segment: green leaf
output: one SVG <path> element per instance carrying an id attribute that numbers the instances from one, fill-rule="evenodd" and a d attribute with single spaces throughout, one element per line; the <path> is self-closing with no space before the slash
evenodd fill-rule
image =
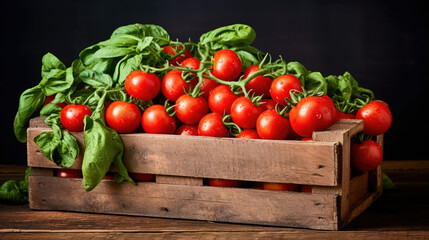
<path id="1" fill-rule="evenodd" d="M 148 36 L 150 37 L 145 37 L 141 40 L 138 43 L 137 48 L 136 48 L 138 52 L 141 52 L 152 43 L 153 39 L 153 37 L 152 37 Z"/>
<path id="2" fill-rule="evenodd" d="M 148 24 L 140 24 L 136 23 L 138 24 L 133 24 L 119 27 L 112 33 L 111 38 L 116 38 L 122 35 L 131 35 L 141 39 L 145 37 L 153 37 L 155 42 L 161 46 L 168 45 L 170 42 L 170 37 L 166 30 L 160 26 L 156 25 Z"/>
<path id="3" fill-rule="evenodd" d="M 292 74 L 298 78 L 303 86 L 305 86 L 305 78 L 308 74 L 309 72 L 305 67 L 305 66 L 298 62 L 289 62 L 287 65 L 287 69 L 290 74 Z"/>
<path id="4" fill-rule="evenodd" d="M 305 89 L 309 91 L 321 91 L 326 94 L 327 92 L 327 84 L 325 79 L 320 72 L 310 72 L 305 78 Z"/>
<path id="5" fill-rule="evenodd" d="M 15 180 L 9 180 L 5 182 L 0 186 L 0 200 L 3 201 L 10 203 L 20 204 L 27 203 L 28 201 L 28 190 L 26 191 L 21 191 L 19 186 Z"/>
<path id="6" fill-rule="evenodd" d="M 26 130 L 27 126 L 29 120 L 36 111 L 38 111 L 43 104 L 45 100 L 46 96 L 42 91 L 40 86 L 36 86 L 26 90 L 20 96 L 18 109 L 14 121 L 14 132 L 17 139 L 21 142 L 26 142 L 27 138 Z"/>
<path id="7" fill-rule="evenodd" d="M 49 96 L 60 92 L 64 92 L 70 89 L 71 87 L 74 83 L 73 71 L 72 67 L 70 67 L 65 70 L 63 70 L 53 77 L 47 78 L 42 79 L 42 81 L 38 84 L 42 87 L 42 91 L 46 94 L 44 95 Z"/>
<path id="8" fill-rule="evenodd" d="M 253 28 L 247 25 L 241 24 L 234 24 L 232 25 L 224 26 L 210 31 L 201 35 L 200 40 L 200 44 L 222 44 L 230 47 L 241 46 L 248 46 L 252 44 L 256 37 L 256 33 Z M 218 49 L 220 45 L 219 45 L 213 49 Z"/>
<path id="9" fill-rule="evenodd" d="M 259 50 L 251 46 L 246 46 L 242 47 L 235 47 L 229 48 L 232 50 L 238 55 L 242 63 L 243 69 L 245 69 L 252 65 L 259 64 L 262 60 L 263 53 Z"/>
<path id="10" fill-rule="evenodd" d="M 55 71 L 64 70 L 66 69 L 66 67 L 57 57 L 50 53 L 46 53 L 42 58 L 42 68 L 41 72 L 42 78 L 49 78 L 56 74 L 51 71 Z"/>
<path id="11" fill-rule="evenodd" d="M 124 47 L 129 47 L 138 45 L 139 39 L 131 35 L 126 34 L 120 35 L 119 35 L 115 37 L 109 39 L 105 41 L 98 43 L 99 46 L 103 46 Z"/>
<path id="12" fill-rule="evenodd" d="M 123 85 L 125 81 L 125 78 L 133 71 L 138 70 L 143 58 L 142 54 L 138 54 L 130 58 L 128 58 L 124 61 L 119 62 L 116 69 L 114 75 L 114 79 L 116 83 L 117 81 L 119 85 Z"/>
<path id="13" fill-rule="evenodd" d="M 72 166 L 79 153 L 79 147 L 76 139 L 70 134 L 65 130 L 61 130 L 57 124 L 52 125 L 53 132 L 44 132 L 35 137 L 34 141 L 39 147 L 44 155 L 49 159 L 58 165 L 62 167 L 68 168 Z"/>
<path id="14" fill-rule="evenodd" d="M 105 46 L 107 47 L 103 47 L 96 51 L 92 56 L 92 58 L 97 59 L 111 58 L 120 57 L 124 56 L 133 52 L 135 52 L 135 49 L 133 48 L 126 48 L 111 46 Z"/>
<path id="15" fill-rule="evenodd" d="M 122 160 L 124 148 L 121 138 L 117 132 L 105 125 L 101 119 L 86 116 L 84 120 L 85 127 L 84 128 L 84 135 L 86 148 L 84 154 L 82 165 L 83 181 L 83 186 L 86 191 L 90 191 L 99 184 L 109 169 L 112 163 L 117 163 Z"/>
<path id="16" fill-rule="evenodd" d="M 112 77 L 109 75 L 104 73 L 91 70 L 85 70 L 79 74 L 79 78 L 86 84 L 91 86 L 95 88 L 104 87 L 112 87 L 113 83 Z"/>
<path id="17" fill-rule="evenodd" d="M 396 187 L 396 186 L 393 182 L 388 176 L 387 174 L 383 173 L 382 174 L 382 183 L 383 189 L 395 189 Z"/>

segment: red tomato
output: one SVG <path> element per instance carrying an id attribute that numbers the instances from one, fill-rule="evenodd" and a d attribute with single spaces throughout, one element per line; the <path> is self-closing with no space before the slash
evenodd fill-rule
<path id="1" fill-rule="evenodd" d="M 341 119 L 355 119 L 355 115 L 351 113 L 344 113 L 338 110 L 337 111 L 337 121 Z"/>
<path id="2" fill-rule="evenodd" d="M 275 109 L 277 102 L 273 101 L 275 100 L 269 99 L 264 99 L 262 100 L 261 101 L 261 102 L 265 102 L 261 105 L 264 109 L 264 110 L 268 110 Z M 280 105 L 279 107 L 284 107 Z"/>
<path id="3" fill-rule="evenodd" d="M 218 179 L 208 179 L 208 182 L 209 186 L 224 187 L 241 187 L 242 183 L 242 182 L 238 180 L 234 180 Z"/>
<path id="4" fill-rule="evenodd" d="M 352 168 L 360 172 L 366 172 L 374 169 L 381 163 L 383 156 L 383 150 L 379 144 L 372 140 L 366 140 L 359 144 L 352 144 L 351 149 L 351 164 Z"/>
<path id="5" fill-rule="evenodd" d="M 129 174 L 131 178 L 137 182 L 151 181 L 155 181 L 156 177 L 154 174 L 137 173 L 134 173 L 130 172 Z"/>
<path id="6" fill-rule="evenodd" d="M 202 93 L 202 95 L 201 95 L 204 99 L 208 101 L 211 91 L 215 88 L 220 85 L 219 83 L 213 80 L 207 78 L 203 78 L 203 81 L 201 85 L 200 86 L 200 93 Z"/>
<path id="7" fill-rule="evenodd" d="M 254 93 L 256 97 L 257 96 L 263 95 L 263 98 L 270 98 L 270 87 L 273 80 L 273 79 L 269 77 L 265 77 L 261 75 L 259 75 L 246 84 L 246 90 L 250 92 L 251 94 Z M 245 79 L 250 75 L 260 70 L 259 66 L 257 65 L 251 65 L 244 71 L 243 75 L 243 79 Z"/>
<path id="8" fill-rule="evenodd" d="M 126 77 L 124 85 L 126 90 L 129 95 L 135 98 L 139 99 L 143 101 L 147 101 L 151 100 L 157 96 L 160 91 L 161 81 L 157 75 L 144 72 L 140 70 L 137 70 L 132 72 Z"/>
<path id="9" fill-rule="evenodd" d="M 192 54 L 189 49 L 186 49 L 182 56 L 178 56 L 169 61 L 169 64 L 173 66 L 177 66 L 181 63 L 186 59 L 192 57 Z M 176 46 L 164 46 L 163 49 L 163 51 L 169 53 L 174 56 L 177 55 L 176 48 Z M 179 46 L 179 49 L 183 49 L 183 46 Z"/>
<path id="10" fill-rule="evenodd" d="M 115 177 L 113 172 L 107 172 L 103 178 L 103 179 L 108 180 L 114 180 Z"/>
<path id="11" fill-rule="evenodd" d="M 371 136 L 376 136 L 384 133 L 390 128 L 392 121 L 392 115 L 388 106 L 384 102 L 378 101 L 372 101 L 364 106 L 358 111 L 356 115 L 356 119 L 362 119 L 364 122 L 364 133 Z"/>
<path id="12" fill-rule="evenodd" d="M 277 183 L 272 183 L 264 182 L 263 185 L 263 189 L 265 190 L 282 191 L 300 191 L 300 186 L 295 184 Z"/>
<path id="13" fill-rule="evenodd" d="M 143 129 L 146 133 L 167 134 L 173 134 L 176 129 L 176 120 L 167 113 L 163 105 L 152 105 L 145 110 L 142 116 L 142 121 L 141 119 Z"/>
<path id="14" fill-rule="evenodd" d="M 266 110 L 260 114 L 257 120 L 256 125 L 256 129 L 259 136 L 263 139 L 270 139 L 281 140 L 286 139 L 287 135 L 289 134 L 290 124 L 288 119 L 282 116 L 274 110 Z"/>
<path id="15" fill-rule="evenodd" d="M 241 131 L 242 132 L 235 137 L 237 138 L 254 139 L 260 139 L 260 135 L 259 137 L 258 133 L 256 129 L 245 129 Z"/>
<path id="16" fill-rule="evenodd" d="M 300 140 L 302 141 L 312 141 L 312 138 L 310 137 L 306 137 L 302 139 Z"/>
<path id="17" fill-rule="evenodd" d="M 247 129 L 255 128 L 257 120 L 260 114 L 264 111 L 264 107 L 254 105 L 249 98 L 245 97 L 239 97 L 239 98 L 235 100 L 231 106 L 231 115 L 233 122 L 237 124 L 239 127 Z"/>
<path id="18" fill-rule="evenodd" d="M 200 66 L 200 61 L 196 58 L 192 58 L 194 57 L 190 58 L 189 58 L 185 60 L 181 63 L 182 66 L 190 68 L 196 70 L 198 70 Z"/>
<path id="19" fill-rule="evenodd" d="M 197 124 L 203 116 L 204 116 L 208 113 L 209 109 L 208 103 L 204 98 L 200 97 L 195 98 L 188 95 L 184 94 L 177 99 L 175 105 L 176 117 L 182 122 L 189 125 Z"/>
<path id="20" fill-rule="evenodd" d="M 181 96 L 185 93 L 184 89 L 189 90 L 189 84 L 185 82 L 183 78 L 181 76 L 182 71 L 174 70 L 172 70 L 167 73 L 164 77 L 161 83 L 161 90 L 164 96 L 168 99 L 172 101 L 175 101 Z"/>
<path id="21" fill-rule="evenodd" d="M 300 187 L 301 192 L 312 193 L 312 186 L 310 185 L 301 185 L 301 189 Z"/>
<path id="22" fill-rule="evenodd" d="M 82 178 L 82 174 L 81 170 L 71 169 L 58 169 L 56 173 L 56 176 L 60 177 L 69 178 Z"/>
<path id="23" fill-rule="evenodd" d="M 141 118 L 141 112 L 139 108 L 135 104 L 126 102 L 118 101 L 114 101 L 116 102 L 111 103 L 106 110 L 105 116 L 107 125 L 119 133 L 130 133 L 136 131 L 140 124 Z"/>
<path id="24" fill-rule="evenodd" d="M 68 130 L 73 132 L 77 132 L 82 131 L 84 127 L 84 123 L 83 121 L 86 115 L 87 115 L 91 116 L 92 112 L 88 106 L 84 105 L 75 105 L 71 104 L 63 108 L 60 114 L 60 120 L 62 125 Z"/>
<path id="25" fill-rule="evenodd" d="M 331 109 L 333 117 L 332 124 L 336 123 L 339 119 L 337 113 L 339 112 L 335 106 L 333 101 L 330 97 L 325 94 L 326 95 L 320 96 L 325 99 L 330 103 L 328 103 L 331 107 Z"/>
<path id="26" fill-rule="evenodd" d="M 188 135 L 197 136 L 198 134 L 198 125 L 189 125 L 183 124 L 185 125 L 181 125 L 176 131 L 175 134 L 180 135 Z"/>
<path id="27" fill-rule="evenodd" d="M 302 91 L 302 86 L 298 78 L 293 75 L 289 74 L 285 74 L 287 75 L 282 75 L 272 81 L 272 83 L 270 87 L 270 94 L 272 99 L 277 102 L 283 105 L 287 105 L 287 101 L 285 99 L 285 98 L 289 98 L 290 100 L 290 91 L 293 90 Z"/>
<path id="28" fill-rule="evenodd" d="M 225 114 L 229 115 L 230 113 L 232 103 L 239 97 L 231 91 L 230 87 L 226 85 L 220 85 L 216 87 L 210 92 L 210 94 L 208 100 L 209 107 L 212 112 L 216 112 L 220 114 Z"/>
<path id="29" fill-rule="evenodd" d="M 242 64 L 238 56 L 234 51 L 227 49 L 223 49 L 218 51 L 217 51 L 214 56 L 213 75 L 218 78 L 225 81 L 232 81 L 238 79 L 242 71 Z"/>
<path id="30" fill-rule="evenodd" d="M 212 112 L 214 113 L 209 113 L 203 117 L 200 121 L 198 125 L 198 135 L 201 136 L 222 137 L 227 137 L 229 134 L 229 132 L 222 120 L 222 115 L 218 113 Z"/>
<path id="31" fill-rule="evenodd" d="M 314 131 L 320 131 L 325 130 L 331 126 L 334 121 L 335 117 L 332 110 L 333 108 L 330 101 L 325 98 L 314 96 L 310 96 L 302 99 L 296 106 L 292 108 L 289 115 L 290 123 L 294 131 L 299 135 L 303 137 L 311 137 Z"/>
<path id="32" fill-rule="evenodd" d="M 52 94 L 54 95 L 47 96 L 45 99 L 45 101 L 43 105 L 44 106 L 52 102 L 55 98 L 56 94 Z M 57 103 L 56 105 L 62 108 L 63 108 L 68 105 L 67 104 L 66 102 L 65 102 L 61 103 Z"/>

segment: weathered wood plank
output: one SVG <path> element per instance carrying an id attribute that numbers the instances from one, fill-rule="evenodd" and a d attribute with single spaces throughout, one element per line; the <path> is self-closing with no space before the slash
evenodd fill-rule
<path id="1" fill-rule="evenodd" d="M 337 172 L 338 164 L 337 160 L 338 144 L 332 141 L 314 142 L 263 140 L 185 136 L 148 134 L 121 134 L 125 146 L 124 161 L 125 166 L 134 172 L 149 173 L 153 174 L 202 178 L 214 178 L 269 182 L 274 182 L 332 186 L 337 185 Z M 28 165 L 43 168 L 59 168 L 55 164 L 45 158 L 33 140 L 37 135 L 44 131 L 51 131 L 47 128 L 28 128 Z M 71 168 L 80 169 L 84 150 L 81 151 L 75 163 Z M 83 133 L 72 133 L 77 139 L 82 150 L 84 145 Z"/>
<path id="2" fill-rule="evenodd" d="M 337 196 L 332 195 L 269 191 L 250 189 L 211 187 L 205 186 L 197 186 L 175 185 L 152 183 L 138 183 L 138 187 L 127 183 L 117 183 L 113 181 L 103 181 L 92 192 L 85 192 L 82 187 L 82 183 L 80 179 L 34 176 L 30 176 L 29 182 L 30 192 L 30 208 L 45 210 L 59 210 L 104 213 L 134 215 L 215 221 L 220 222 L 231 222 L 319 229 L 333 230 L 338 228 L 337 209 Z"/>
<path id="3" fill-rule="evenodd" d="M 188 177 L 174 176 L 156 175 L 156 181 L 157 183 L 168 184 L 184 185 L 203 186 L 203 178 L 196 178 Z"/>

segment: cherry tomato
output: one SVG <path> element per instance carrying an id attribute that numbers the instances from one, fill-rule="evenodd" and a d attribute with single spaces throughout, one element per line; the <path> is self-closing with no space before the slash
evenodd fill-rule
<path id="1" fill-rule="evenodd" d="M 130 172 L 129 174 L 132 179 L 137 182 L 138 182 L 155 181 L 156 177 L 154 174 L 137 173 L 134 173 Z"/>
<path id="2" fill-rule="evenodd" d="M 351 113 L 344 113 L 338 110 L 337 111 L 337 121 L 341 119 L 355 119 L 355 115 Z"/>
<path id="3" fill-rule="evenodd" d="M 255 128 L 256 127 L 256 123 L 259 116 L 263 111 L 264 109 L 263 107 L 254 105 L 249 98 L 245 97 L 240 97 L 235 100 L 231 106 L 231 115 L 233 122 L 237 124 L 239 127 L 247 129 Z"/>
<path id="4" fill-rule="evenodd" d="M 241 131 L 242 132 L 235 137 L 237 138 L 254 139 L 260 139 L 260 135 L 259 137 L 258 133 L 256 129 L 245 129 Z"/>
<path id="5" fill-rule="evenodd" d="M 285 74 L 287 75 L 282 75 L 273 80 L 270 87 L 270 94 L 272 99 L 277 102 L 283 105 L 287 105 L 287 101 L 284 99 L 286 98 L 291 99 L 290 96 L 290 91 L 293 90 L 302 91 L 302 86 L 298 78 L 293 75 L 289 74 Z"/>
<path id="6" fill-rule="evenodd" d="M 260 114 L 257 120 L 256 125 L 256 129 L 259 136 L 263 139 L 270 139 L 281 140 L 286 139 L 287 135 L 289 134 L 290 124 L 288 119 L 282 116 L 274 110 L 266 110 Z"/>
<path id="7" fill-rule="evenodd" d="M 220 85 L 216 87 L 210 92 L 210 94 L 208 100 L 209 107 L 212 112 L 216 112 L 220 114 L 225 114 L 229 115 L 231 110 L 231 106 L 234 101 L 239 97 L 231 91 L 230 87 L 226 85 Z"/>
<path id="8" fill-rule="evenodd" d="M 325 130 L 331 126 L 334 121 L 335 117 L 332 110 L 333 108 L 330 101 L 325 98 L 314 96 L 310 96 L 302 99 L 296 106 L 292 108 L 289 115 L 290 123 L 294 131 L 299 135 L 303 137 L 312 137 L 312 133 L 315 131 L 320 131 Z"/>
<path id="9" fill-rule="evenodd" d="M 310 137 L 304 137 L 306 138 L 302 138 L 301 141 L 312 141 L 312 138 Z"/>
<path id="10" fill-rule="evenodd" d="M 199 69 L 200 65 L 200 61 L 196 58 L 195 58 L 191 57 L 193 58 L 189 58 L 185 60 L 181 63 L 182 66 L 190 68 L 195 70 Z"/>
<path id="11" fill-rule="evenodd" d="M 208 113 L 209 109 L 208 103 L 204 98 L 200 97 L 195 98 L 188 95 L 184 94 L 177 99 L 175 105 L 176 117 L 182 122 L 189 125 L 196 124 L 200 121 L 200 119 Z"/>
<path id="12" fill-rule="evenodd" d="M 146 133 L 167 134 L 173 134 L 176 129 L 176 120 L 167 113 L 163 105 L 152 105 L 145 110 L 142 116 L 142 121 L 141 119 L 143 129 Z"/>
<path id="13" fill-rule="evenodd" d="M 160 91 L 161 84 L 161 80 L 159 78 L 156 74 L 147 73 L 140 70 L 137 70 L 132 72 L 126 77 L 124 85 L 126 90 L 129 95 L 135 98 L 139 99 L 143 101 L 147 101 L 151 100 L 157 96 Z"/>
<path id="14" fill-rule="evenodd" d="M 208 182 L 209 186 L 224 187 L 241 187 L 242 183 L 242 182 L 238 180 L 234 180 L 218 179 L 208 179 Z"/>
<path id="15" fill-rule="evenodd" d="M 178 128 L 177 129 L 175 133 L 177 135 L 188 135 L 197 136 L 198 134 L 198 125 L 189 125 L 183 124 L 185 125 L 182 125 Z"/>
<path id="16" fill-rule="evenodd" d="M 379 144 L 372 140 L 365 140 L 360 144 L 352 144 L 351 149 L 351 164 L 352 168 L 360 172 L 366 172 L 374 169 L 381 163 L 383 156 L 383 150 Z"/>
<path id="17" fill-rule="evenodd" d="M 263 189 L 265 190 L 282 191 L 300 191 L 300 186 L 296 184 L 277 183 L 272 183 L 264 182 L 263 185 Z"/>
<path id="18" fill-rule="evenodd" d="M 52 102 L 55 98 L 56 94 L 52 94 L 54 95 L 47 96 L 45 99 L 45 103 L 44 101 L 43 105 L 44 106 Z M 66 102 L 65 102 L 61 103 L 57 103 L 56 105 L 62 108 L 63 108 L 68 105 L 67 104 Z"/>
<path id="19" fill-rule="evenodd" d="M 233 51 L 229 49 L 223 49 L 218 51 L 214 54 L 214 56 L 213 75 L 218 78 L 225 81 L 232 81 L 238 79 L 242 71 L 242 64 L 237 54 Z"/>
<path id="20" fill-rule="evenodd" d="M 200 121 L 198 125 L 198 135 L 201 136 L 222 137 L 227 137 L 229 134 L 229 132 L 222 120 L 223 118 L 221 114 L 214 112 L 210 113 L 209 113 L 203 117 Z"/>
<path id="21" fill-rule="evenodd" d="M 189 49 L 186 49 L 184 53 L 181 55 L 176 57 L 169 61 L 169 65 L 173 66 L 177 66 L 181 63 L 186 59 L 192 57 L 192 54 Z M 164 46 L 163 49 L 163 51 L 169 53 L 174 56 L 178 55 L 177 54 L 176 50 L 176 46 Z M 179 46 L 179 49 L 183 49 L 183 46 Z"/>
<path id="22" fill-rule="evenodd" d="M 91 116 L 92 112 L 88 106 L 84 105 L 77 105 L 71 104 L 63 108 L 60 114 L 60 120 L 62 125 L 68 130 L 73 132 L 77 132 L 82 131 L 84 127 L 84 123 L 83 121 L 86 115 L 87 115 Z"/>
<path id="23" fill-rule="evenodd" d="M 275 108 L 277 104 L 278 103 L 271 99 L 264 99 L 260 101 L 264 103 L 261 106 L 265 109 L 263 110 L 268 110 L 275 109 Z M 281 105 L 278 107 L 282 108 L 283 106 Z"/>
<path id="24" fill-rule="evenodd" d="M 130 133 L 136 131 L 140 124 L 141 118 L 141 112 L 139 108 L 135 104 L 126 102 L 118 101 L 114 101 L 116 102 L 111 103 L 106 110 L 105 116 L 107 125 L 119 133 Z"/>
<path id="25" fill-rule="evenodd" d="M 56 176 L 60 177 L 69 178 L 82 178 L 82 174 L 81 170 L 73 169 L 58 169 L 56 173 Z"/>
<path id="26" fill-rule="evenodd" d="M 392 115 L 388 106 L 384 102 L 378 101 L 372 101 L 364 106 L 360 109 L 358 111 L 356 115 L 356 119 L 362 119 L 364 122 L 364 133 L 371 136 L 376 136 L 384 133 L 390 128 L 392 121 Z"/>
<path id="27" fill-rule="evenodd" d="M 213 80 L 206 78 L 203 77 L 203 81 L 200 86 L 200 93 L 202 93 L 201 97 L 202 96 L 206 101 L 208 101 L 211 91 L 215 88 L 220 85 L 219 83 Z"/>
<path id="28" fill-rule="evenodd" d="M 339 111 L 337 109 L 334 104 L 333 100 L 328 96 L 326 94 L 320 97 L 326 99 L 329 103 L 327 104 L 331 106 L 331 108 L 333 119 L 331 124 L 332 124 L 336 123 L 339 119 L 337 115 Z"/>
<path id="29" fill-rule="evenodd" d="M 253 93 L 257 96 L 263 95 L 263 98 L 270 98 L 270 90 L 271 84 L 273 81 L 273 79 L 269 77 L 265 77 L 261 75 L 260 75 L 250 80 L 246 85 L 246 87 L 247 91 L 251 91 L 251 95 Z M 245 79 L 250 75 L 251 75 L 260 70 L 259 66 L 257 65 L 251 65 L 244 71 L 243 75 L 243 79 Z"/>
<path id="30" fill-rule="evenodd" d="M 301 185 L 300 190 L 302 191 L 300 192 L 312 193 L 312 186 L 310 185 Z"/>
<path id="31" fill-rule="evenodd" d="M 108 180 L 114 180 L 115 177 L 113 172 L 107 172 L 103 178 L 103 179 Z"/>
<path id="32" fill-rule="evenodd" d="M 185 82 L 185 80 L 181 77 L 182 71 L 175 70 L 171 70 L 164 76 L 162 81 L 161 84 L 161 90 L 164 96 L 168 99 L 172 101 L 175 101 L 186 92 L 184 90 L 185 88 L 188 92 L 189 90 L 189 84 Z"/>

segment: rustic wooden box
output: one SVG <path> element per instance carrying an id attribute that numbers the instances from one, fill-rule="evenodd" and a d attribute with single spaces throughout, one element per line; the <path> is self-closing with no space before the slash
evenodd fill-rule
<path id="1" fill-rule="evenodd" d="M 136 187 L 129 183 L 117 183 L 112 180 L 103 180 L 92 192 L 85 192 L 82 186 L 82 180 L 78 178 L 63 178 L 54 176 L 55 169 L 60 168 L 45 157 L 32 139 L 43 131 L 51 131 L 41 118 L 31 119 L 28 131 L 28 165 L 33 168 L 29 179 L 30 209 L 72 211 L 173 218 L 305 228 L 329 230 L 339 230 L 361 213 L 374 201 L 379 197 L 382 191 L 381 178 L 381 167 L 368 173 L 352 176 L 350 166 L 350 137 L 363 130 L 363 122 L 359 120 L 341 120 L 326 131 L 313 133 L 313 141 L 309 142 L 282 140 L 256 140 L 168 135 L 142 134 L 121 134 L 125 147 L 124 162 L 130 172 L 156 174 L 156 182 L 138 182 Z M 233 179 L 246 181 L 292 183 L 312 186 L 312 193 L 262 190 L 250 188 L 230 188 L 205 186 L 205 178 Z M 81 169 L 82 152 L 71 169 Z M 72 133 L 83 147 L 83 133 Z M 379 136 L 378 141 L 382 144 L 383 137 Z"/>

